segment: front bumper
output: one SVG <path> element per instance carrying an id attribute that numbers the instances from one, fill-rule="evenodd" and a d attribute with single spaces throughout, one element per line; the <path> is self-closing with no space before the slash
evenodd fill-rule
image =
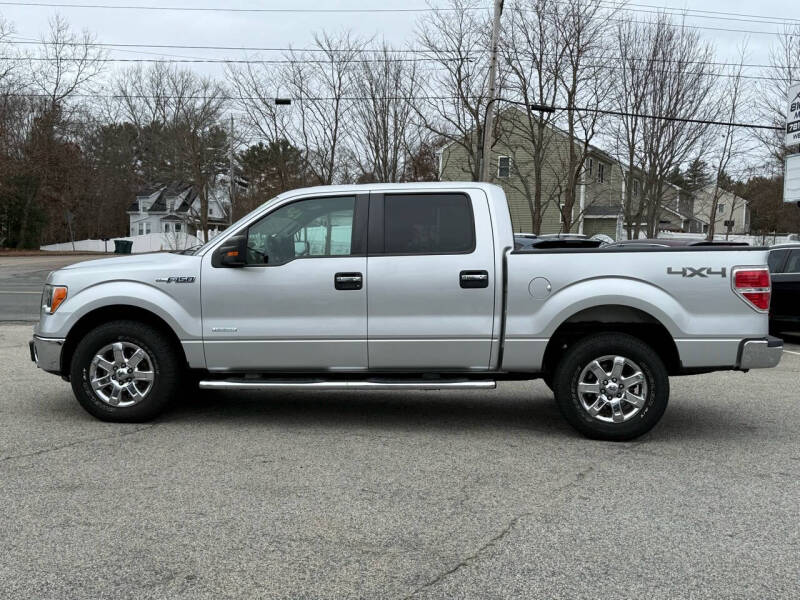
<path id="1" fill-rule="evenodd" d="M 37 366 L 45 371 L 56 374 L 61 374 L 61 354 L 63 345 L 65 340 L 60 338 L 46 338 L 35 335 L 29 343 L 29 348 L 31 355 L 31 359 Z"/>
<path id="2" fill-rule="evenodd" d="M 739 359 L 739 369 L 744 370 L 758 368 L 771 368 L 777 366 L 780 362 L 783 350 L 783 341 L 779 338 L 772 336 L 767 336 L 766 338 L 745 340 L 740 344 Z"/>

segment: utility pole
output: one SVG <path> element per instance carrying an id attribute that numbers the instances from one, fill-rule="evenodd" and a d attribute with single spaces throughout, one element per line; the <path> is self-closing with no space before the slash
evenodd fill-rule
<path id="1" fill-rule="evenodd" d="M 487 111 L 484 125 L 483 142 L 483 146 L 481 158 L 481 163 L 480 180 L 486 182 L 490 180 L 489 174 L 490 164 L 490 154 L 492 143 L 492 135 L 496 96 L 496 85 L 497 55 L 501 18 L 504 0 L 495 0 L 494 5 L 494 12 L 491 36 L 489 77 L 489 97 L 487 105 Z"/>
<path id="2" fill-rule="evenodd" d="M 232 220 L 234 203 L 235 188 L 234 181 L 234 147 L 233 143 L 234 131 L 234 117 L 231 113 L 230 118 L 229 145 L 229 216 L 228 214 L 229 225 L 232 224 Z"/>

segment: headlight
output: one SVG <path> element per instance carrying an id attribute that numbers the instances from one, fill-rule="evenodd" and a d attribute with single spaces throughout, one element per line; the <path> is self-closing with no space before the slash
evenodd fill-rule
<path id="1" fill-rule="evenodd" d="M 67 297 L 67 286 L 57 286 L 46 284 L 44 287 L 42 298 L 42 310 L 48 314 L 53 314 Z"/>

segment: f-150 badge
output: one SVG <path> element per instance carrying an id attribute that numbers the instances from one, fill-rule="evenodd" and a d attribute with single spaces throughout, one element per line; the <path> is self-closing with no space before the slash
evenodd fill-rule
<path id="1" fill-rule="evenodd" d="M 155 281 L 159 283 L 194 283 L 196 277 L 190 276 L 192 277 L 179 277 L 157 278 Z"/>
<path id="2" fill-rule="evenodd" d="M 726 275 L 726 268 L 715 269 L 711 267 L 702 267 L 698 268 L 690 267 L 681 267 L 677 268 L 671 267 L 667 267 L 667 274 L 672 275 L 680 275 L 687 278 L 696 277 L 706 278 L 710 276 L 719 276 L 725 279 Z"/>

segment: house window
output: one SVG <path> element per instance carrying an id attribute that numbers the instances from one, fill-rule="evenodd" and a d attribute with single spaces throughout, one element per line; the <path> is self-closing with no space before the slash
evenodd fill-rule
<path id="1" fill-rule="evenodd" d="M 639 180 L 634 179 L 633 182 L 633 197 L 638 197 L 640 193 L 640 184 Z"/>
<path id="2" fill-rule="evenodd" d="M 177 233 L 181 232 L 181 223 L 175 223 L 174 226 L 174 231 Z"/>
<path id="3" fill-rule="evenodd" d="M 170 224 L 168 223 L 164 223 L 164 233 L 169 233 L 170 231 Z"/>
<path id="4" fill-rule="evenodd" d="M 510 175 L 510 166 L 511 164 L 510 157 L 506 156 L 500 156 L 498 159 L 498 178 L 508 178 Z"/>
<path id="5" fill-rule="evenodd" d="M 211 207 L 209 207 L 209 215 L 212 216 L 214 215 L 214 209 Z"/>
<path id="6" fill-rule="evenodd" d="M 151 232 L 151 223 L 147 222 L 146 224 L 145 222 L 145 234 L 150 234 Z"/>
<path id="7" fill-rule="evenodd" d="M 604 183 L 605 179 L 605 166 L 602 162 L 598 162 L 597 175 L 597 181 L 600 183 Z"/>
<path id="8" fill-rule="evenodd" d="M 141 223 L 138 224 L 138 235 L 143 235 L 144 233 L 144 223 L 139 222 Z"/>
<path id="9" fill-rule="evenodd" d="M 721 203 L 718 206 L 718 211 L 720 214 L 725 212 L 726 205 Z"/>
<path id="10" fill-rule="evenodd" d="M 169 199 L 167 202 L 167 211 L 169 212 L 173 212 L 174 206 L 174 201 L 173 199 Z"/>

